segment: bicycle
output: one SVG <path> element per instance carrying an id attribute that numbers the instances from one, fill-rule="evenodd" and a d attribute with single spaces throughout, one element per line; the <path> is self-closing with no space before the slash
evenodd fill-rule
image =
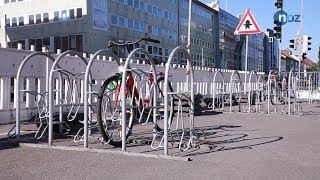
<path id="1" fill-rule="evenodd" d="M 126 137 L 128 138 L 132 131 L 134 119 L 139 121 L 137 122 L 143 125 L 147 124 L 152 116 L 153 108 L 157 108 L 157 122 L 154 122 L 154 129 L 159 132 L 163 130 L 164 102 L 164 96 L 162 91 L 164 82 L 164 73 L 162 72 L 158 73 L 157 76 L 161 76 L 155 81 L 152 72 L 147 72 L 137 69 L 130 68 L 127 74 L 126 91 L 125 93 L 127 105 L 126 118 L 127 127 L 126 132 Z M 122 79 L 122 63 L 119 67 L 119 72 L 105 80 L 98 93 L 97 120 L 98 128 L 103 139 L 107 143 L 116 147 L 121 146 L 121 135 L 122 128 L 121 121 L 122 117 L 120 92 Z M 149 38 L 143 38 L 131 43 L 118 43 L 111 41 L 108 44 L 108 49 L 113 46 L 123 46 L 127 49 L 129 53 L 132 51 L 131 46 L 140 42 L 141 41 L 147 41 L 155 43 L 160 43 L 160 41 Z M 171 125 L 174 112 L 174 99 L 171 97 L 169 112 L 169 126 Z M 157 106 L 153 107 L 153 87 L 158 87 L 159 94 Z M 142 82 L 138 90 L 136 86 L 138 81 L 143 82 L 143 78 L 147 78 L 145 87 Z M 171 84 L 169 81 L 169 91 L 174 92 Z M 154 59 L 155 64 L 159 64 L 161 63 L 158 59 Z M 142 93 L 148 88 L 151 88 L 145 94 Z M 155 86 L 155 82 L 158 84 Z"/>

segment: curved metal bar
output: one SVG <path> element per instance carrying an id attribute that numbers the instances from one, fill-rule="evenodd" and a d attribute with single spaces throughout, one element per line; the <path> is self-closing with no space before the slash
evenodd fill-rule
<path id="1" fill-rule="evenodd" d="M 234 74 L 237 74 L 238 80 L 240 83 L 241 84 L 242 83 L 241 80 L 239 72 L 236 70 L 232 72 L 230 79 L 230 97 L 229 95 L 230 101 L 230 112 L 232 112 L 232 83 L 234 79 L 233 80 Z"/>
<path id="2" fill-rule="evenodd" d="M 175 55 L 177 53 L 181 51 L 185 54 L 187 58 L 188 64 L 192 64 L 192 60 L 190 55 L 186 49 L 184 47 L 178 46 L 172 51 L 166 64 L 165 78 L 164 85 L 164 155 L 168 155 L 168 104 L 168 93 L 169 87 L 168 87 L 170 66 Z M 190 118 L 190 133 L 192 133 L 194 126 L 194 111 L 193 113 L 194 107 L 194 103 L 193 105 L 194 99 L 194 74 L 193 67 L 189 65 L 189 69 L 191 80 L 190 78 L 191 84 L 191 100 L 190 107 L 191 111 Z M 193 134 L 190 134 L 190 138 L 191 136 Z"/>
<path id="3" fill-rule="evenodd" d="M 251 112 L 251 95 L 252 91 L 251 91 L 252 89 L 251 86 L 252 88 L 251 84 L 251 80 L 253 73 L 255 75 L 256 79 L 256 86 L 258 81 L 258 76 L 256 71 L 254 70 L 253 69 L 250 73 L 249 78 L 249 87 L 250 87 L 248 95 L 248 109 L 250 114 Z"/>
<path id="4" fill-rule="evenodd" d="M 268 92 L 268 114 L 270 114 L 270 100 L 271 102 L 270 98 L 271 94 L 270 95 L 271 91 L 271 81 L 270 83 L 271 78 L 270 78 L 273 72 L 274 75 L 277 71 L 273 70 L 270 70 L 268 76 L 267 86 Z M 275 76 L 274 78 L 276 78 Z"/>
<path id="5" fill-rule="evenodd" d="M 17 77 L 16 83 L 15 96 L 14 94 L 15 101 L 14 101 L 16 109 L 16 138 L 18 142 L 20 139 L 20 103 L 20 89 L 21 73 L 26 63 L 32 58 L 39 55 L 40 56 L 44 56 L 48 58 L 54 62 L 55 59 L 49 54 L 48 53 L 40 52 L 35 52 L 29 55 L 23 60 L 18 69 L 16 79 Z"/>
<path id="6" fill-rule="evenodd" d="M 77 55 L 87 66 L 87 61 L 82 55 L 82 54 L 76 51 L 72 50 L 67 50 L 69 51 L 64 52 L 57 57 L 52 66 L 50 71 L 49 78 L 49 90 L 48 88 L 49 94 L 49 131 L 48 140 L 48 144 L 51 145 L 53 144 L 53 76 L 56 69 L 55 69 L 59 62 L 62 58 L 68 55 Z"/>
<path id="7" fill-rule="evenodd" d="M 215 94 L 216 79 L 217 74 L 220 74 L 222 78 L 222 83 L 223 83 L 222 87 L 223 85 L 223 90 L 226 90 L 224 89 L 225 85 L 225 79 L 223 73 L 219 70 L 215 72 L 213 79 L 213 102 L 212 107 L 213 105 L 213 110 L 215 110 L 215 98 L 216 92 Z M 224 107 L 224 100 L 222 100 L 222 110 Z"/>
<path id="8" fill-rule="evenodd" d="M 84 148 L 88 148 L 88 126 L 89 106 L 92 102 L 91 101 L 92 97 L 91 99 L 92 94 L 90 94 L 90 98 L 88 96 L 89 91 L 91 91 L 91 85 L 89 82 L 89 76 L 91 73 L 91 68 L 93 63 L 96 59 L 97 56 L 103 53 L 107 53 L 107 54 L 111 55 L 112 58 L 115 59 L 115 60 L 119 66 L 121 65 L 120 61 L 117 56 L 108 49 L 103 49 L 98 51 L 90 58 L 90 59 L 87 65 L 85 73 L 84 82 L 84 136 L 83 134 L 84 140 Z M 89 102 L 88 103 L 88 98 L 89 98 Z M 90 80 L 92 78 L 91 76 Z M 89 84 L 90 84 L 90 86 L 88 86 Z"/>
<path id="9" fill-rule="evenodd" d="M 122 104 L 122 145 L 122 151 L 126 151 L 126 116 L 123 114 L 126 114 L 126 84 L 127 70 L 129 67 L 130 60 L 134 57 L 135 54 L 139 52 L 145 54 L 151 65 L 151 68 L 155 82 L 157 77 L 156 68 L 154 62 L 151 55 L 144 49 L 140 48 L 136 48 L 138 49 L 134 49 L 128 56 L 124 65 L 124 69 L 122 77 L 121 92 L 122 96 L 121 100 Z M 158 88 L 157 87 L 157 83 L 155 83 L 154 98 L 153 102 L 153 106 L 156 107 L 157 103 L 157 92 Z M 153 111 L 153 122 L 156 122 L 156 108 L 154 108 Z"/>
<path id="10" fill-rule="evenodd" d="M 289 75 L 288 82 L 289 80 L 288 85 L 288 114 L 291 115 L 291 86 L 293 85 L 292 82 L 293 79 L 291 78 L 295 77 L 294 74 L 293 70 L 290 70 L 289 74 L 288 77 Z"/>

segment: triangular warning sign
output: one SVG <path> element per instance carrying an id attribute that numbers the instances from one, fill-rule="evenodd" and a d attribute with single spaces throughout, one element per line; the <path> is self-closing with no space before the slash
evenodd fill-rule
<path id="1" fill-rule="evenodd" d="M 249 9 L 247 9 L 246 13 L 245 13 L 240 22 L 235 32 L 235 34 L 251 34 L 260 33 L 261 31 L 259 27 L 254 18 Z"/>

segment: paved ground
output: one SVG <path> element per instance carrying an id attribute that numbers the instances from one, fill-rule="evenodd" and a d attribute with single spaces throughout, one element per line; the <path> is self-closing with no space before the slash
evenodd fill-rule
<path id="1" fill-rule="evenodd" d="M 319 179 L 320 175 L 320 104 L 304 106 L 305 116 L 292 116 L 275 114 L 267 115 L 256 114 L 214 113 L 210 112 L 205 115 L 196 117 L 195 125 L 205 133 L 206 137 L 205 141 L 200 141 L 200 148 L 194 148 L 182 153 L 176 148 L 170 148 L 170 154 L 179 157 L 190 157 L 192 161 L 183 161 L 130 156 L 111 153 L 69 151 L 26 147 L 11 143 L 3 135 L 10 126 L 0 126 L 0 179 L 220 179 Z M 145 154 L 162 154 L 162 150 L 152 151 L 149 145 L 135 144 L 129 144 L 128 152 L 137 152 Z M 69 138 L 61 139 L 57 138 L 53 143 L 58 146 L 81 148 L 82 144 L 72 142 Z M 137 127 L 132 137 L 149 139 L 151 131 L 146 127 Z M 90 148 L 118 152 L 119 149 L 104 145 L 95 140 L 90 138 Z M 30 126 L 24 129 L 26 133 L 35 127 Z M 41 141 L 36 144 L 45 144 L 46 138 Z M 26 135 L 23 140 L 30 143 Z"/>

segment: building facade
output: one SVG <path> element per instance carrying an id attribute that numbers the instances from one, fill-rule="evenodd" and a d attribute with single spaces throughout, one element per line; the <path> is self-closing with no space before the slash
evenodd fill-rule
<path id="1" fill-rule="evenodd" d="M 54 0 L 0 0 L 0 43 L 8 42 L 8 47 L 16 48 L 19 42 L 23 45 L 23 49 L 30 49 L 30 45 L 34 45 L 36 50 L 41 50 L 42 46 L 49 46 L 51 51 L 56 52 L 58 48 L 63 51 L 70 50 L 75 50 L 81 52 L 93 53 L 100 49 L 106 48 L 108 41 L 112 40 L 118 42 L 131 42 L 144 37 L 149 37 L 160 40 L 161 44 L 157 44 L 150 42 L 142 42 L 134 47 L 140 47 L 144 48 L 153 56 L 161 58 L 166 61 L 171 51 L 179 45 L 186 46 L 187 40 L 188 0 L 165 0 L 161 1 L 153 0 Z M 218 12 L 207 6 L 199 1 L 194 0 L 192 6 L 192 31 L 191 52 L 194 65 L 203 66 L 215 67 L 218 55 L 219 44 L 218 40 L 219 22 Z M 121 57 L 125 57 L 129 53 L 123 48 L 113 47 L 114 53 Z M 185 64 L 187 60 L 176 58 L 175 63 Z M 145 56 L 137 54 L 136 58 L 145 58 Z"/>
<path id="2" fill-rule="evenodd" d="M 220 62 L 217 67 L 228 69 L 238 70 L 240 69 L 241 55 L 241 51 L 243 44 L 243 40 L 242 42 L 240 36 L 235 35 L 234 33 L 239 23 L 240 19 L 225 11 L 221 9 L 220 8 L 219 15 L 219 33 Z"/>
<path id="3" fill-rule="evenodd" d="M 279 69 L 279 40 L 275 39 L 273 35 L 273 30 L 269 29 L 268 29 L 263 33 L 265 33 L 264 44 L 265 50 L 264 67 L 265 67 L 264 72 L 267 73 L 272 69 L 277 70 Z M 281 61 L 281 69 L 283 70 L 285 66 L 285 62 Z"/>

